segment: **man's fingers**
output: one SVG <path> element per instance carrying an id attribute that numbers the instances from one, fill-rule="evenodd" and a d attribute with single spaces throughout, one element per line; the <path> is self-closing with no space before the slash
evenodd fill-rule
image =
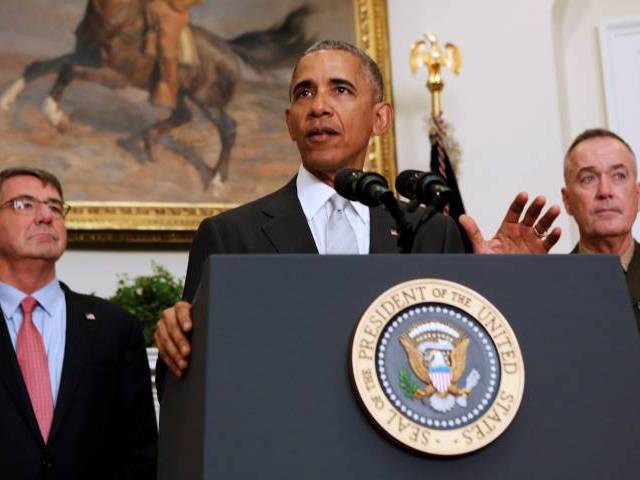
<path id="1" fill-rule="evenodd" d="M 155 334 L 155 338 L 158 348 L 160 357 L 170 370 L 177 376 L 181 376 L 181 369 L 179 365 L 184 365 L 186 369 L 186 362 L 182 357 L 177 348 L 168 334 L 163 322 L 158 322 Z"/>
<path id="2" fill-rule="evenodd" d="M 528 199 L 528 194 L 525 192 L 520 192 L 515 198 L 511 204 L 503 221 L 503 223 L 517 223 L 519 220 L 523 210 L 527 203 Z"/>
<path id="3" fill-rule="evenodd" d="M 175 304 L 174 308 L 176 316 L 183 332 L 188 332 L 192 329 L 191 308 L 191 304 L 185 301 L 180 301 Z"/>
<path id="4" fill-rule="evenodd" d="M 547 232 L 551 227 L 556 218 L 560 215 L 560 208 L 556 205 L 552 205 L 545 213 L 536 224 L 536 230 L 539 234 L 543 234 Z"/>
<path id="5" fill-rule="evenodd" d="M 174 307 L 163 310 L 161 322 L 166 326 L 168 334 L 171 338 L 173 343 L 177 346 L 182 356 L 185 357 L 190 354 L 190 345 L 183 332 L 182 325 L 178 319 L 178 309 Z M 181 311 L 180 315 L 185 315 L 185 313 Z M 190 313 L 189 315 L 189 324 L 190 322 Z M 178 303 L 184 303 L 183 301 Z"/>
<path id="6" fill-rule="evenodd" d="M 164 363 L 167 367 L 175 376 L 180 377 L 182 376 L 182 372 L 177 366 L 171 359 L 171 358 L 159 352 L 159 356 L 160 358 Z"/>
<path id="7" fill-rule="evenodd" d="M 547 252 L 557 243 L 560 238 L 561 234 L 561 227 L 555 227 L 543 241 L 543 247 Z"/>
<path id="8" fill-rule="evenodd" d="M 537 196 L 533 201 L 527 209 L 521 223 L 526 226 L 532 227 L 538 218 L 546 202 L 545 198 L 542 196 Z"/>
<path id="9" fill-rule="evenodd" d="M 179 368 L 186 361 L 180 351 L 178 347 L 173 340 L 173 338 L 169 335 L 164 323 L 159 322 L 156 330 L 159 352 L 170 358 Z"/>
<path id="10" fill-rule="evenodd" d="M 474 252 L 480 252 L 485 241 L 479 228 L 474 219 L 468 215 L 464 214 L 459 217 L 459 223 L 464 229 L 471 243 Z"/>

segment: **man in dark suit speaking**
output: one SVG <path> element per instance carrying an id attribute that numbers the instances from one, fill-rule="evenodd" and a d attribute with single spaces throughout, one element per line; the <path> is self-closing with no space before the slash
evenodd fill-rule
<path id="1" fill-rule="evenodd" d="M 0 477 L 13 480 L 131 479 L 141 480 L 155 478 L 157 434 L 148 366 L 141 329 L 136 319 L 118 307 L 96 297 L 81 295 L 70 290 L 56 279 L 55 264 L 66 248 L 66 232 L 64 218 L 69 208 L 64 202 L 60 182 L 48 172 L 26 168 L 13 168 L 0 172 L 0 302 L 3 316 L 0 325 Z"/>
<path id="2" fill-rule="evenodd" d="M 361 50 L 344 42 L 321 41 L 309 48 L 295 66 L 289 88 L 290 104 L 286 112 L 286 123 L 291 137 L 300 152 L 301 164 L 298 174 L 283 188 L 261 199 L 203 221 L 198 230 L 190 252 L 183 301 L 166 310 L 158 323 L 156 337 L 161 360 L 158 364 L 157 378 L 161 384 L 167 366 L 178 376 L 186 369 L 190 346 L 184 334 L 191 329 L 190 305 L 200 280 L 202 268 L 208 256 L 215 253 L 356 253 L 398 253 L 397 241 L 392 235 L 394 223 L 382 207 L 370 208 L 340 197 L 332 187 L 336 174 L 346 168 L 363 169 L 370 136 L 383 134 L 392 124 L 393 108 L 384 100 L 382 76 L 376 63 Z M 547 235 L 536 236 L 548 232 L 560 209 L 555 205 L 540 217 L 545 202 L 543 197 L 535 198 L 520 221 L 528 196 L 521 192 L 514 201 L 494 239 L 485 240 L 473 220 L 466 215 L 461 221 L 476 252 L 546 252 L 556 243 L 561 229 L 555 228 Z M 459 232 L 451 218 L 437 215 L 431 219 L 424 235 L 418 239 L 415 251 L 423 253 L 454 253 L 463 251 Z"/>

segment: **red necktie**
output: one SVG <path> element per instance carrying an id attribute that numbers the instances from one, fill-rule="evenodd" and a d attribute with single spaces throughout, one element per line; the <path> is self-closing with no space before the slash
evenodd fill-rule
<path id="1" fill-rule="evenodd" d="M 18 361 L 29 395 L 31 402 L 43 439 L 47 443 L 53 416 L 53 403 L 47 358 L 42 337 L 32 322 L 32 312 L 37 302 L 35 298 L 28 296 L 20 303 L 23 311 L 23 321 L 17 336 L 16 347 L 16 353 Z"/>

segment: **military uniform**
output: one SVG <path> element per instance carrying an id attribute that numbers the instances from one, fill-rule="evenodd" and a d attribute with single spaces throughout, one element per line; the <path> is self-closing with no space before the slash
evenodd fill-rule
<path id="1" fill-rule="evenodd" d="M 634 252 L 630 263 L 625 273 L 627 284 L 639 330 L 640 330 L 640 244 L 636 241 L 634 241 Z"/>
<path id="2" fill-rule="evenodd" d="M 640 244 L 634 240 L 633 254 L 625 270 L 625 276 L 633 310 L 635 315 L 639 331 L 640 331 Z M 583 253 L 579 245 L 576 245 L 571 253 Z"/>

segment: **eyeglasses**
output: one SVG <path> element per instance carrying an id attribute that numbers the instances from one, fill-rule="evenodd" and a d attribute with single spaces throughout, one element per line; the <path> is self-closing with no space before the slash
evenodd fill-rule
<path id="1" fill-rule="evenodd" d="M 45 205 L 55 217 L 65 218 L 71 208 L 69 205 L 59 200 L 52 199 L 46 200 L 40 200 L 27 195 L 22 195 L 9 200 L 0 205 L 0 208 L 4 208 L 10 206 L 16 213 L 27 216 L 35 216 L 37 207 L 39 205 Z"/>

